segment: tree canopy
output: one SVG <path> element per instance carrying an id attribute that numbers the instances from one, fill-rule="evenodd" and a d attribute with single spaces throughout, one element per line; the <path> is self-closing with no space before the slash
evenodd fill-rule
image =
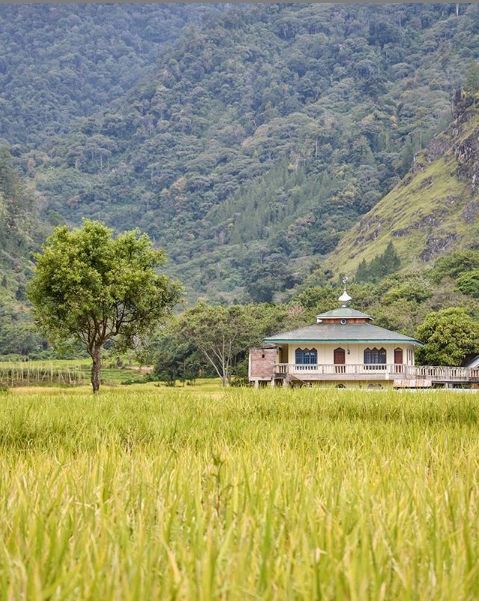
<path id="1" fill-rule="evenodd" d="M 121 58 L 113 63 L 121 85 L 129 89 L 109 103 L 106 93 L 89 89 L 93 111 L 70 123 L 65 134 L 50 136 L 27 153 L 18 148 L 19 161 L 48 199 L 47 213 L 75 222 L 84 217 L 104 219 L 120 231 L 137 225 L 166 248 L 173 261 L 168 270 L 189 283 L 191 299 L 204 297 L 216 302 L 242 302 L 280 300 L 285 289 L 305 276 L 313 257 L 322 257 L 332 252 L 345 232 L 405 176 L 419 150 L 451 120 L 451 96 L 464 80 L 471 55 L 479 49 L 475 32 L 479 22 L 478 6 L 461 6 L 458 15 L 453 5 L 397 5 L 379 6 L 282 4 L 273 8 L 258 5 L 221 6 L 170 37 L 172 45 L 156 45 L 159 61 L 128 86 L 125 75 L 134 60 L 120 40 L 115 48 Z M 146 35 L 137 24 L 128 27 L 132 42 L 150 54 L 153 31 L 160 37 L 158 18 L 151 7 L 151 34 Z M 98 41 L 98 64 L 82 63 L 82 74 L 94 69 L 98 80 L 106 69 L 104 41 L 96 25 L 91 37 Z M 81 31 L 87 37 L 91 8 L 78 9 Z M 273 277 L 264 276 L 264 266 L 279 270 Z M 123 9 L 118 8 L 111 16 L 121 24 Z M 18 34 L 14 27 L 7 41 L 13 45 Z M 146 9 L 139 8 L 138 23 L 144 23 Z M 50 84 L 64 91 L 62 77 Z M 252 286 L 252 271 L 262 276 Z M 51 34 L 46 16 L 41 24 Z M 47 45 L 40 36 L 39 47 Z"/>
<path id="2" fill-rule="evenodd" d="M 247 376 L 247 360 L 249 348 L 261 343 L 264 337 L 280 330 L 296 327 L 308 320 L 308 316 L 303 308 L 295 304 L 290 306 L 266 304 L 232 305 L 228 306 L 210 305 L 200 302 L 179 316 L 175 330 L 179 340 L 191 344 L 193 350 L 201 353 L 212 371 L 220 377 L 224 385 L 229 385 L 232 375 Z"/>
<path id="3" fill-rule="evenodd" d="M 377 324 L 411 334 L 429 312 L 459 305 L 477 317 L 477 254 L 474 237 L 477 227 L 474 146 L 454 151 L 477 140 L 477 120 L 469 96 L 477 74 L 479 12 L 477 5 L 340 6 L 288 4 L 271 7 L 253 5 L 182 8 L 131 6 L 108 8 L 108 22 L 104 18 L 106 7 L 3 6 L 2 53 L 0 60 L 0 129 L 12 148 L 0 150 L 0 351 L 32 357 L 53 351 L 31 323 L 25 285 L 32 268 L 32 254 L 52 225 L 80 222 L 82 217 L 105 219 L 116 232 L 138 226 L 173 257 L 165 270 L 186 282 L 190 304 L 202 296 L 215 306 L 257 303 L 274 305 L 275 330 L 283 327 L 285 313 L 300 310 L 305 324 L 318 309 L 334 306 L 339 274 L 320 275 L 312 268 L 334 258 L 338 243 L 356 222 L 365 224 L 343 259 L 354 259 L 357 248 L 368 249 L 353 286 L 355 304 L 374 315 Z M 371 217 L 370 211 L 388 191 L 406 187 L 414 200 L 412 216 L 407 214 L 400 194 L 388 206 L 401 222 L 392 232 L 384 212 Z M 464 113 L 450 127 L 458 132 L 454 139 L 438 134 L 457 114 L 454 91 L 463 85 L 468 119 Z M 404 247 L 421 233 L 427 240 L 427 253 L 415 263 Z M 437 171 L 432 185 L 422 168 L 431 136 Z M 452 176 L 458 155 L 472 157 L 472 171 L 457 163 L 459 179 Z M 241 352 L 233 359 L 235 373 L 245 368 Z M 428 267 L 439 254 L 447 255 L 430 273 Z M 171 357 L 172 370 L 181 357 Z M 444 155 L 452 161 L 445 170 Z M 195 350 L 182 346 L 186 356 Z M 35 70 L 30 59 L 34 47 Z"/>
<path id="4" fill-rule="evenodd" d="M 425 344 L 418 353 L 422 362 L 432 365 L 448 365 L 457 366 L 461 365 L 467 355 L 479 352 L 479 321 L 473 318 L 462 308 L 455 307 L 440 310 L 429 314 L 424 321 L 417 329 L 417 337 Z"/>
<path id="5" fill-rule="evenodd" d="M 180 287 L 166 276 L 157 274 L 156 270 L 165 260 L 163 251 L 153 249 L 149 238 L 134 231 L 126 232 L 114 237 L 111 229 L 98 222 L 86 220 L 81 228 L 71 229 L 65 226 L 57 227 L 44 244 L 42 252 L 36 255 L 35 273 L 29 288 L 29 297 L 32 303 L 35 320 L 40 328 L 51 341 L 59 343 L 75 338 L 83 344 L 92 359 L 92 386 L 95 393 L 100 387 L 101 349 L 107 341 L 115 339 L 127 346 L 131 346 L 135 337 L 146 333 L 163 319 L 179 298 Z"/>
<path id="6" fill-rule="evenodd" d="M 462 273 L 457 280 L 457 287 L 460 291 L 473 297 L 479 300 L 479 269 L 475 269 L 470 271 Z"/>
<path id="7" fill-rule="evenodd" d="M 465 92 L 473 96 L 479 92 L 479 63 L 474 59 L 469 65 L 466 75 L 464 84 L 464 88 Z"/>
<path id="8" fill-rule="evenodd" d="M 377 281 L 394 272 L 400 268 L 401 261 L 392 241 L 390 241 L 387 246 L 384 252 L 374 258 L 369 263 L 364 259 L 359 265 L 355 275 L 355 279 L 360 282 Z"/>
<path id="9" fill-rule="evenodd" d="M 0 131 L 9 142 L 30 148 L 38 147 L 44 140 L 68 129 L 74 119 L 91 114 L 129 91 L 137 81 L 146 75 L 162 46 L 175 40 L 187 24 L 200 19 L 204 12 L 214 12 L 213 8 L 171 5 L 60 5 L 3 5 L 0 11 L 2 26 L 0 33 L 1 56 L 0 61 L 0 84 L 2 92 L 2 110 L 0 116 Z"/>
<path id="10" fill-rule="evenodd" d="M 257 324 L 249 308 L 235 305 L 231 306 L 209 306 L 204 303 L 200 303 L 183 314 L 179 323 L 179 330 L 185 339 L 201 352 L 225 385 L 229 384 L 233 368 L 240 355 L 246 353 L 248 348 L 258 336 Z"/>

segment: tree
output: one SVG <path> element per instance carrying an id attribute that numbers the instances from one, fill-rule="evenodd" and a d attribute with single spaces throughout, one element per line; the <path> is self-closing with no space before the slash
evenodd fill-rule
<path id="1" fill-rule="evenodd" d="M 365 258 L 359 263 L 355 276 L 355 280 L 358 282 L 364 282 L 368 280 L 369 276 L 368 264 Z"/>
<path id="2" fill-rule="evenodd" d="M 305 289 L 294 297 L 295 302 L 305 309 L 312 309 L 316 313 L 321 313 L 336 308 L 338 304 L 338 296 L 342 293 L 330 286 L 314 286 Z"/>
<path id="3" fill-rule="evenodd" d="M 275 292 L 284 290 L 293 287 L 296 281 L 294 276 L 287 267 L 287 258 L 279 253 L 273 253 L 261 262 L 248 261 L 244 268 L 245 289 L 254 303 L 268 303 L 272 302 Z"/>
<path id="4" fill-rule="evenodd" d="M 449 365 L 458 366 L 462 364 L 466 355 L 479 352 L 479 322 L 471 317 L 463 308 L 456 307 L 442 310 L 428 314 L 423 322 L 417 329 L 417 338 L 425 343 L 418 355 L 421 362 L 435 365 Z"/>
<path id="5" fill-rule="evenodd" d="M 400 266 L 400 258 L 391 240 L 382 254 L 374 257 L 369 264 L 364 258 L 359 264 L 356 272 L 355 279 L 358 282 L 375 282 L 388 275 L 397 271 Z"/>
<path id="6" fill-rule="evenodd" d="M 195 380 L 200 374 L 204 365 L 205 360 L 190 341 L 180 337 L 173 331 L 162 336 L 154 343 L 158 346 L 155 356 L 155 360 L 154 375 L 160 380 L 172 385 L 178 380 L 182 382 Z"/>
<path id="7" fill-rule="evenodd" d="M 260 326 L 255 318 L 254 313 L 249 306 L 234 305 L 230 306 L 212 306 L 201 302 L 184 313 L 179 320 L 179 330 L 186 340 L 190 340 L 193 345 L 200 351 L 221 379 L 224 387 L 229 384 L 234 365 L 246 352 L 251 345 L 260 341 L 262 336 Z"/>
<path id="8" fill-rule="evenodd" d="M 435 282 L 439 283 L 445 277 L 457 278 L 461 276 L 461 274 L 470 272 L 474 270 L 479 270 L 479 251 L 468 249 L 466 250 L 457 251 L 436 260 L 433 268 L 432 275 Z"/>
<path id="9" fill-rule="evenodd" d="M 72 230 L 65 226 L 57 227 L 44 244 L 42 253 L 37 253 L 35 272 L 29 287 L 29 297 L 33 305 L 35 320 L 40 328 L 52 342 L 61 343 L 73 339 L 81 340 L 92 360 L 91 382 L 94 393 L 98 391 L 100 386 L 101 352 L 103 345 L 109 340 L 115 339 L 126 347 L 131 347 L 134 338 L 149 331 L 162 320 L 179 298 L 180 286 L 164 275 L 158 275 L 155 270 L 165 259 L 163 251 L 153 249 L 149 237 L 132 230 L 113 237 L 112 230 L 98 222 L 85 220 L 83 226 Z"/>
<path id="10" fill-rule="evenodd" d="M 464 84 L 464 91 L 473 96 L 479 92 L 479 65 L 477 61 L 471 61 L 468 68 L 465 79 Z"/>
<path id="11" fill-rule="evenodd" d="M 298 304 L 284 305 L 262 304 L 236 305 L 232 307 L 216 306 L 201 303 L 180 315 L 150 339 L 145 350 L 149 364 L 155 364 L 154 374 L 157 378 L 172 384 L 177 380 L 182 381 L 196 379 L 200 374 L 206 377 L 216 375 L 220 376 L 224 384 L 228 384 L 231 376 L 244 376 L 247 370 L 248 352 L 250 347 L 261 343 L 262 339 L 268 335 L 298 327 L 310 321 L 307 311 Z M 223 351 L 223 338 L 232 341 L 231 348 L 226 343 Z M 231 336 L 236 336 L 235 327 L 239 333 L 235 340 L 231 340 Z M 228 368 L 223 370 L 223 364 Z M 224 355 L 224 362 L 220 359 Z"/>
<path id="12" fill-rule="evenodd" d="M 382 256 L 382 263 L 384 274 L 385 275 L 393 273 L 399 269 L 400 265 L 400 258 L 391 240 L 387 246 Z"/>
<path id="13" fill-rule="evenodd" d="M 459 276 L 457 280 L 457 287 L 462 293 L 467 294 L 475 298 L 479 299 L 479 269 L 474 269 Z"/>

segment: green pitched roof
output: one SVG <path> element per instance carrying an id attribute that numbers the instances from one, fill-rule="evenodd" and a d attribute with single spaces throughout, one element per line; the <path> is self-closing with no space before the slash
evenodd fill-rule
<path id="1" fill-rule="evenodd" d="M 362 318 L 372 320 L 371 316 L 356 310 L 352 309 L 348 307 L 342 307 L 323 313 L 322 313 L 317 316 L 318 319 L 329 318 Z"/>
<path id="2" fill-rule="evenodd" d="M 408 336 L 367 323 L 339 325 L 341 324 L 323 324 L 319 323 L 301 328 L 292 331 L 280 333 L 276 335 L 266 338 L 264 342 L 271 343 L 306 342 L 324 343 L 333 342 L 342 342 L 391 343 L 406 343 L 420 345 L 420 342 Z"/>

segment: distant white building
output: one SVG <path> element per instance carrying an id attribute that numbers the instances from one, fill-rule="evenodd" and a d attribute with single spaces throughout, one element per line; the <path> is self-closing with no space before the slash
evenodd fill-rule
<path id="1" fill-rule="evenodd" d="M 357 387 L 376 388 L 385 386 L 400 388 L 426 388 L 435 385 L 452 385 L 456 383 L 479 383 L 479 366 L 464 368 L 415 366 L 415 350 L 422 344 L 413 338 L 372 324 L 372 317 L 349 307 L 351 298 L 345 290 L 338 300 L 342 303 L 340 308 L 320 314 L 315 324 L 269 337 L 264 340 L 264 346 L 250 350 L 249 363 L 249 379 L 256 387 L 266 383 L 273 385 L 317 385 L 343 387 Z"/>

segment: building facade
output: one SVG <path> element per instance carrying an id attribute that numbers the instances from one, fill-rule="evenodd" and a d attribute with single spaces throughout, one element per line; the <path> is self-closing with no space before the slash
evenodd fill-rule
<path id="1" fill-rule="evenodd" d="M 345 291 L 339 299 L 342 304 L 340 308 L 318 315 L 315 324 L 269 337 L 260 348 L 251 349 L 249 359 L 249 380 L 257 387 L 265 384 L 290 386 L 301 385 L 371 388 L 393 387 L 398 388 L 428 388 L 440 382 L 458 382 L 471 374 L 462 368 L 437 368 L 415 365 L 415 351 L 422 344 L 411 337 L 373 325 L 371 316 L 348 307 L 351 298 Z M 479 382 L 479 368 L 477 376 Z"/>

